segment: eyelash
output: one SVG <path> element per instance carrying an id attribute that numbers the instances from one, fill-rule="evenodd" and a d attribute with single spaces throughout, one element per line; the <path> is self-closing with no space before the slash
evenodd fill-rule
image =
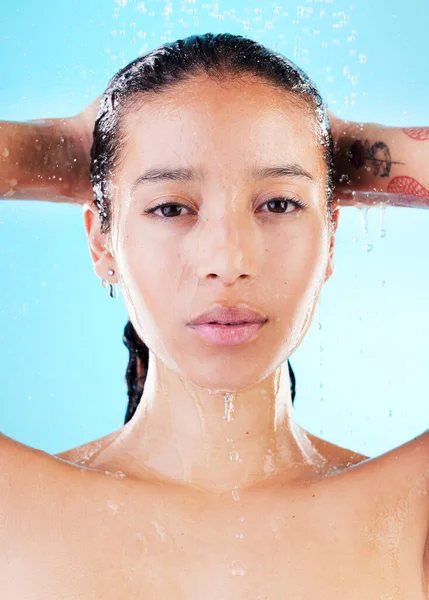
<path id="1" fill-rule="evenodd" d="M 260 206 L 274 202 L 280 201 L 289 203 L 295 206 L 299 211 L 307 209 L 307 205 L 301 201 L 293 197 L 292 198 L 286 197 L 275 197 L 265 202 Z M 175 206 L 186 209 L 191 210 L 187 207 L 179 203 L 162 203 L 146 211 L 145 210 L 145 214 L 153 214 L 157 210 L 164 207 L 171 206 Z M 159 217 L 156 215 L 158 218 L 165 219 L 169 219 L 184 215 L 174 215 L 173 217 L 169 216 L 169 217 L 163 215 Z M 271 214 L 290 214 L 285 212 L 281 213 L 275 213 L 275 212 Z M 290 212 L 296 212 L 295 210 Z"/>

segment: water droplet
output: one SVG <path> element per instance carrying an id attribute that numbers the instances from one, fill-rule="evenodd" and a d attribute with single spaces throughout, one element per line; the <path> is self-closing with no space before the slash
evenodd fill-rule
<path id="1" fill-rule="evenodd" d="M 371 244 L 366 244 L 364 248 L 366 252 L 368 252 L 372 251 L 373 247 Z"/>
<path id="2" fill-rule="evenodd" d="M 158 535 L 162 542 L 165 542 L 167 539 L 167 534 L 165 529 L 162 524 L 156 521 L 151 521 L 151 523 L 154 527 Z"/>
<path id="3" fill-rule="evenodd" d="M 236 534 L 236 539 L 243 539 L 244 535 L 242 532 L 240 532 Z"/>
<path id="4" fill-rule="evenodd" d="M 232 496 L 234 500 L 238 501 L 240 500 L 240 496 L 238 490 L 238 489 L 240 486 L 240 484 L 236 484 L 235 486 L 234 484 L 234 489 L 232 492 Z"/>
<path id="5" fill-rule="evenodd" d="M 318 330 L 321 330 L 322 329 L 322 325 L 319 321 L 318 326 Z"/>
<path id="6" fill-rule="evenodd" d="M 233 452 L 232 454 L 231 452 L 229 456 L 230 460 L 231 461 L 238 461 L 239 457 L 239 453 L 237 452 Z"/>
<path id="7" fill-rule="evenodd" d="M 391 417 L 393 413 L 392 409 L 390 409 L 387 411 L 387 415 L 390 417 Z"/>
<path id="8" fill-rule="evenodd" d="M 385 286 L 385 281 L 383 280 L 380 281 L 380 286 L 383 287 Z"/>
<path id="9" fill-rule="evenodd" d="M 378 230 L 378 236 L 382 238 L 386 237 L 386 230 L 383 228 Z"/>
<path id="10" fill-rule="evenodd" d="M 245 575 L 246 571 L 246 569 L 245 564 L 241 561 L 237 560 L 233 560 L 230 564 L 228 568 L 230 574 L 234 576 L 241 576 Z"/>
<path id="11" fill-rule="evenodd" d="M 118 511 L 118 505 L 110 502 L 107 502 L 107 505 L 109 509 L 112 513 L 112 514 L 116 514 Z"/>
<path id="12" fill-rule="evenodd" d="M 228 421 L 229 422 L 233 421 L 232 420 L 232 414 L 234 411 L 234 407 L 232 399 L 232 397 L 230 394 L 226 394 L 225 397 L 225 412 L 223 418 L 223 419 Z"/>
<path id="13" fill-rule="evenodd" d="M 323 388 L 323 384 L 321 383 L 319 383 L 319 387 L 320 389 Z"/>
<path id="14" fill-rule="evenodd" d="M 2 156 L 5 158 L 7 158 L 9 155 L 9 150 L 8 148 L 4 148 L 2 152 Z"/>
<path id="15" fill-rule="evenodd" d="M 363 208 L 361 212 L 361 222 L 364 235 L 365 234 L 367 233 L 368 229 L 368 208 Z"/>

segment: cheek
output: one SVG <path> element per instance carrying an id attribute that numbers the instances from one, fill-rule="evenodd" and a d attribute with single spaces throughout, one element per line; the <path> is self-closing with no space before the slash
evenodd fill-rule
<path id="1" fill-rule="evenodd" d="M 324 280 L 329 253 L 328 232 L 319 224 L 312 227 L 297 229 L 296 234 L 291 236 L 278 247 L 277 252 L 278 260 L 272 300 L 273 312 L 278 315 L 278 326 L 277 331 L 282 332 L 284 344 L 288 347 L 281 349 L 289 355 L 298 347 L 311 323 Z"/>
<path id="2" fill-rule="evenodd" d="M 166 266 L 157 246 L 153 246 L 141 235 L 133 235 L 132 231 L 128 230 L 127 234 L 121 239 L 117 250 L 116 259 L 121 279 L 120 283 L 125 303 L 130 316 L 139 329 L 138 333 L 147 341 L 157 333 L 153 330 L 155 324 L 163 321 L 158 318 L 163 311 L 163 304 L 169 301 L 168 294 L 168 287 L 165 283 L 168 277 L 165 271 Z"/>
<path id="3" fill-rule="evenodd" d="M 297 227 L 288 231 L 288 235 L 267 242 L 270 249 L 268 258 L 271 271 L 280 283 L 280 290 L 289 296 L 305 299 L 306 293 L 314 293 L 314 289 L 323 281 L 328 257 L 328 233 L 321 225 L 308 223 L 303 227 Z"/>
<path id="4" fill-rule="evenodd" d="M 190 284 L 179 241 L 172 233 L 162 235 L 162 229 L 154 226 L 146 227 L 141 222 L 139 228 L 130 223 L 120 243 L 117 256 L 125 304 L 139 334 L 148 347 L 167 364 L 173 369 L 174 365 L 170 364 L 171 350 L 170 343 L 176 344 L 175 340 L 181 321 L 186 322 L 184 313 L 187 305 L 186 299 L 189 295 Z"/>

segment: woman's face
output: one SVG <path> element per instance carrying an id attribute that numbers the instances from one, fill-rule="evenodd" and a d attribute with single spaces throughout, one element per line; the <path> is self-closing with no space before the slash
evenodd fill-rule
<path id="1" fill-rule="evenodd" d="M 122 133 L 125 142 L 113 180 L 111 249 L 125 302 L 136 331 L 153 353 L 171 369 L 204 388 L 243 389 L 272 373 L 299 345 L 309 325 L 323 283 L 330 276 L 333 240 L 328 221 L 325 191 L 327 168 L 323 160 L 316 121 L 309 109 L 297 98 L 253 78 L 218 83 L 201 75 L 158 95 L 146 96 L 122 116 Z M 217 302 L 233 305 L 245 302 L 263 312 L 269 319 L 252 341 L 236 346 L 218 346 L 205 340 L 186 324 Z M 139 180 L 150 170 L 164 170 L 182 170 L 182 178 Z M 257 170 L 280 168 L 285 171 L 274 176 Z M 174 205 L 153 211 L 161 202 Z"/>

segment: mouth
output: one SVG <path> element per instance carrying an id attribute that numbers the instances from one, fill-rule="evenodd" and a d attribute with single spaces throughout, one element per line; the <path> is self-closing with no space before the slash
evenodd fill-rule
<path id="1" fill-rule="evenodd" d="M 259 331 L 268 320 L 255 322 L 211 322 L 188 326 L 202 337 L 211 343 L 218 345 L 231 346 L 237 346 L 252 341 L 256 336 Z"/>
<path id="2" fill-rule="evenodd" d="M 209 342 L 215 344 L 233 346 L 242 344 L 253 340 L 258 332 L 269 319 L 265 316 L 257 306 L 251 306 L 244 302 L 228 305 L 224 302 L 219 302 L 189 323 L 188 326 Z"/>

